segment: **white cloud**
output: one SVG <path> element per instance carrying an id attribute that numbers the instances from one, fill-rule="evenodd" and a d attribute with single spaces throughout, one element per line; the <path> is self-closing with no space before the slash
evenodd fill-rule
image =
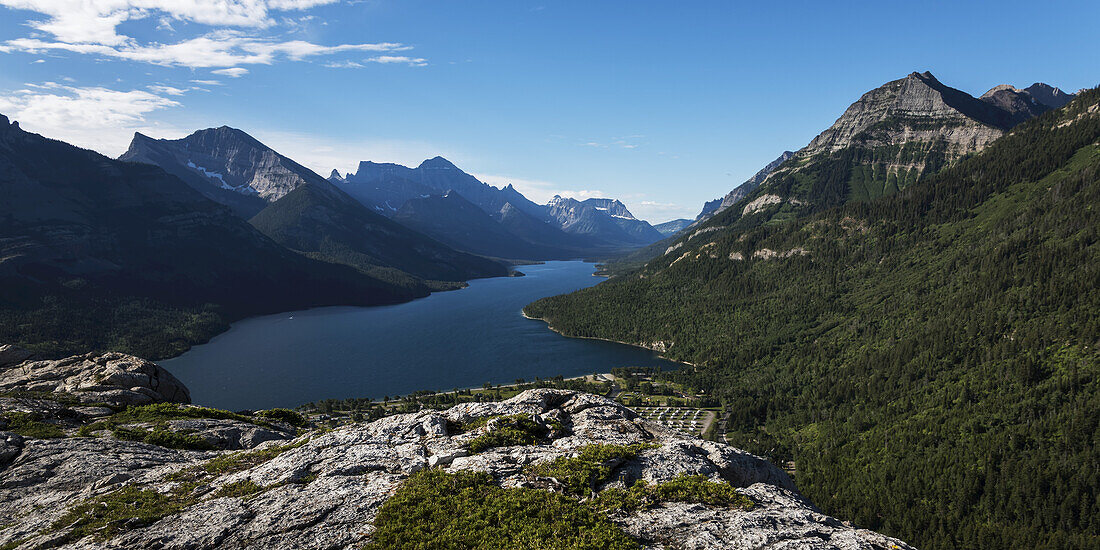
<path id="1" fill-rule="evenodd" d="M 190 82 L 202 85 L 215 86 L 220 86 L 224 84 L 220 81 L 216 80 L 211 80 L 195 79 L 190 81 Z"/>
<path id="2" fill-rule="evenodd" d="M 300 60 L 309 57 L 352 51 L 375 51 L 382 52 L 407 50 L 407 46 L 396 43 L 349 44 L 333 46 L 324 46 L 303 41 L 274 42 L 245 36 L 235 31 L 219 31 L 173 44 L 127 45 L 119 47 L 96 44 L 74 44 L 62 42 L 51 42 L 28 38 L 8 40 L 5 47 L 10 50 L 37 53 L 56 50 L 95 55 L 154 64 L 195 68 L 230 67 L 246 64 L 271 64 L 281 58 Z M 426 60 L 392 56 L 420 63 Z"/>
<path id="3" fill-rule="evenodd" d="M 30 21 L 31 27 L 55 36 L 61 42 L 77 44 L 97 44 L 118 46 L 130 42 L 130 38 L 117 33 L 117 26 L 124 22 L 149 17 L 156 13 L 162 25 L 172 20 L 193 22 L 213 26 L 262 28 L 275 24 L 270 15 L 272 11 L 302 10 L 333 3 L 338 0 L 0 0 L 0 5 L 15 9 L 28 10 L 47 16 L 46 20 Z"/>
<path id="4" fill-rule="evenodd" d="M 146 118 L 149 113 L 178 106 L 178 102 L 163 95 L 143 90 L 118 91 L 100 87 L 74 87 L 45 82 L 30 89 L 19 90 L 0 96 L 0 111 L 14 120 L 18 120 L 23 128 L 50 138 L 61 140 L 114 157 L 122 153 L 127 147 L 133 132 L 158 133 L 165 131 L 165 127 L 150 123 Z"/>
<path id="5" fill-rule="evenodd" d="M 151 85 L 147 88 L 154 93 L 166 95 L 179 96 L 187 92 L 189 90 L 163 85 Z"/>
<path id="6" fill-rule="evenodd" d="M 405 56 L 396 56 L 384 55 L 368 58 L 366 61 L 374 63 L 389 64 L 406 64 L 410 66 L 427 66 L 427 60 L 423 58 L 416 58 Z"/>
<path id="7" fill-rule="evenodd" d="M 270 64 L 283 59 L 298 61 L 308 58 L 350 52 L 374 52 L 382 54 L 367 61 L 382 63 L 399 63 L 417 66 L 426 65 L 427 59 L 387 54 L 409 50 L 410 46 L 398 43 L 374 43 L 322 45 L 300 40 L 285 41 L 244 32 L 239 29 L 261 30 L 280 24 L 270 13 L 274 11 L 301 10 L 332 3 L 338 0 L 0 0 L 0 6 L 33 11 L 46 16 L 46 20 L 33 20 L 26 23 L 41 32 L 28 37 L 9 40 L 0 45 L 0 52 L 20 51 L 30 53 L 64 51 L 160 65 L 196 68 L 225 68 L 251 64 Z M 156 17 L 156 30 L 174 34 L 173 21 L 195 22 L 208 26 L 212 29 L 201 35 L 173 43 L 143 42 L 118 32 L 120 23 Z M 313 16 L 306 16 L 296 19 L 278 18 L 293 29 Z M 43 39 L 41 33 L 52 35 L 53 39 Z"/>
<path id="8" fill-rule="evenodd" d="M 233 78 L 238 78 L 244 75 L 249 73 L 249 70 L 244 68 L 235 67 L 233 68 L 229 68 L 210 71 L 215 74 L 226 76 Z"/>
<path id="9" fill-rule="evenodd" d="M 44 60 L 46 59 L 38 59 L 32 62 L 34 64 L 39 64 L 47 62 Z"/>
<path id="10" fill-rule="evenodd" d="M 342 61 L 340 62 L 333 62 L 325 63 L 324 66 L 328 68 L 346 68 L 353 69 L 362 68 L 366 66 L 361 63 L 353 61 Z"/>

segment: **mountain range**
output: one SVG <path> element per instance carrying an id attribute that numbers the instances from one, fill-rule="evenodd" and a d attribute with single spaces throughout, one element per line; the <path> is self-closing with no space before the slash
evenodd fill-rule
<path id="1" fill-rule="evenodd" d="M 866 200 L 893 194 L 966 156 L 980 151 L 1019 123 L 1066 104 L 1075 97 L 1047 84 L 1037 83 L 1022 90 L 1006 85 L 996 86 L 979 99 L 943 84 L 929 72 L 914 72 L 868 92 L 848 107 L 837 121 L 797 152 L 786 151 L 717 203 L 709 201 L 696 220 L 705 220 L 751 196 L 763 201 L 746 210 L 753 212 L 777 210 L 774 215 L 785 216 L 800 210 L 834 206 L 850 200 Z M 785 198 L 775 203 L 777 195 L 756 190 L 770 186 Z"/>
<path id="2" fill-rule="evenodd" d="M 250 315 L 336 304 L 368 305 L 400 302 L 428 294 L 428 290 L 393 284 L 348 267 L 307 258 L 280 245 L 225 207 L 206 198 L 183 181 L 154 165 L 118 161 L 28 132 L 0 116 L 0 190 L 5 198 L 0 204 L 0 332 L 10 341 L 20 341 L 45 354 L 116 346 L 161 356 L 176 353 L 225 329 L 227 321 Z"/>
<path id="3" fill-rule="evenodd" d="M 241 130 L 222 127 L 198 131 L 179 140 L 153 140 L 137 133 L 122 160 L 155 164 L 176 175 L 203 194 L 214 188 L 221 193 L 205 195 L 218 202 L 225 194 L 262 200 L 263 208 L 247 218 L 257 228 L 280 244 L 323 260 L 347 264 L 373 276 L 409 288 L 425 288 L 424 281 L 461 282 L 472 278 L 507 275 L 507 269 L 499 263 L 454 250 L 433 239 L 409 229 L 369 209 L 319 175 L 271 149 Z M 233 208 L 233 199 L 222 202 Z"/>
<path id="4" fill-rule="evenodd" d="M 620 201 L 609 199 L 591 199 L 580 201 L 558 196 L 545 205 L 535 204 L 510 185 L 499 189 L 482 182 L 440 156 L 425 161 L 415 168 L 389 163 L 360 162 L 356 172 L 341 176 L 334 170 L 329 181 L 381 214 L 389 216 L 461 249 L 501 258 L 542 259 L 558 259 L 610 253 L 651 243 L 661 239 L 661 235 L 646 222 L 635 218 Z M 430 209 L 418 202 L 455 193 L 482 211 L 483 216 L 464 208 L 465 204 L 454 200 L 434 200 Z"/>
<path id="5" fill-rule="evenodd" d="M 175 355 L 225 329 L 228 322 L 246 316 L 333 304 L 366 305 L 396 303 L 463 286 L 469 279 L 512 275 L 505 259 L 534 260 L 575 258 L 633 247 L 661 238 L 645 221 L 635 219 L 621 202 L 609 199 L 556 199 L 552 205 L 536 205 L 511 186 L 500 189 L 484 184 L 442 158 L 429 159 L 414 170 L 391 164 L 361 163 L 359 174 L 326 179 L 238 129 L 223 127 L 200 130 L 180 139 L 165 140 L 136 133 L 129 148 L 117 161 L 27 132 L 4 118 L 1 133 L 4 204 L 0 204 L 0 335 L 47 356 L 108 347 L 158 357 Z"/>
<path id="6" fill-rule="evenodd" d="M 1100 541 L 1096 433 L 1100 409 L 1100 292 L 1100 224 L 1100 88 L 1067 95 L 1043 84 L 1021 90 L 1002 86 L 977 99 L 941 84 L 928 73 L 915 73 L 864 94 L 836 123 L 787 160 L 738 201 L 665 242 L 655 258 L 598 286 L 532 303 L 524 311 L 566 335 L 613 340 L 648 347 L 693 365 L 664 376 L 724 403 L 729 442 L 795 468 L 797 485 L 826 511 L 927 548 L 1095 548 Z"/>

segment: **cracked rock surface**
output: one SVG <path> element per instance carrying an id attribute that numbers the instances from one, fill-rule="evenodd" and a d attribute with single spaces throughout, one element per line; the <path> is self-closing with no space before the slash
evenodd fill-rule
<path id="1" fill-rule="evenodd" d="M 536 486 L 523 466 L 570 456 L 589 444 L 648 445 L 636 458 L 617 462 L 612 480 L 596 490 L 630 485 L 637 479 L 659 484 L 682 474 L 702 475 L 719 482 L 730 483 L 757 504 L 748 510 L 669 502 L 629 515 L 611 516 L 611 520 L 650 549 L 787 548 L 885 549 L 910 547 L 903 542 L 851 526 L 821 513 L 799 496 L 789 476 L 765 460 L 726 445 L 691 438 L 644 421 L 634 412 L 606 398 L 572 391 L 541 389 L 526 391 L 504 402 L 462 404 L 447 410 L 400 414 L 324 432 L 311 432 L 292 440 L 257 441 L 251 451 L 181 451 L 143 443 L 91 438 L 30 439 L 0 432 L 0 458 L 9 457 L 0 471 L 0 524 L 11 526 L 0 531 L 0 544 L 20 548 L 143 548 L 176 549 L 311 548 L 352 549 L 369 542 L 375 516 L 382 505 L 411 474 L 428 467 L 489 472 L 502 487 Z M 114 493 L 125 486 L 188 499 L 179 509 L 152 522 L 127 524 L 122 532 L 105 541 L 68 537 L 69 526 L 57 523 L 67 510 L 97 496 Z M 541 444 L 494 448 L 478 454 L 470 453 L 466 444 L 493 427 L 493 419 L 463 433 L 459 427 L 481 417 L 528 414 L 536 421 L 564 427 Z M 263 457 L 223 471 L 204 473 L 210 459 L 232 460 L 264 453 Z M 203 420 L 204 430 L 234 430 L 233 421 Z M 221 496 L 224 489 L 245 486 L 253 488 L 246 496 Z M 182 492 L 183 479 L 193 481 Z"/>

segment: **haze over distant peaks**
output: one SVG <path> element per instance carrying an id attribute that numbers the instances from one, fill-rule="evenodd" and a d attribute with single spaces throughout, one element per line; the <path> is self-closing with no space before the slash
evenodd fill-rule
<path id="1" fill-rule="evenodd" d="M 381 214 L 398 218 L 404 223 L 460 248 L 498 257 L 512 257 L 519 247 L 501 234 L 501 230 L 527 243 L 528 248 L 522 258 L 542 257 L 572 258 L 602 251 L 640 246 L 658 240 L 661 236 L 647 222 L 636 219 L 621 201 L 613 199 L 590 199 L 583 203 L 557 197 L 546 205 L 536 204 L 510 185 L 501 189 L 488 185 L 460 169 L 447 159 L 439 156 L 423 161 L 415 169 L 392 163 L 360 162 L 356 172 L 341 179 L 336 172 L 329 180 Z M 491 228 L 481 220 L 475 222 L 473 213 L 454 202 L 432 202 L 429 197 L 454 193 L 478 208 L 499 227 Z M 577 224 L 578 217 L 585 217 L 586 223 Z M 450 214 L 446 208 L 456 208 Z"/>

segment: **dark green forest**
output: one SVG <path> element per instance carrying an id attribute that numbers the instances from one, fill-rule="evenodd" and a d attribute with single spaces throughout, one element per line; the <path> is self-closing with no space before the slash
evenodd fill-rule
<path id="1" fill-rule="evenodd" d="M 779 185 L 808 184 L 810 200 L 837 206 L 777 216 L 766 213 L 740 218 L 740 208 L 730 208 L 703 226 L 721 228 L 629 274 L 569 295 L 540 300 L 525 309 L 567 335 L 606 338 L 633 343 L 667 342 L 669 357 L 697 365 L 664 375 L 717 398 L 730 414 L 729 443 L 779 462 L 793 461 L 798 488 L 826 512 L 927 548 L 1100 548 L 1100 222 L 1100 91 L 1092 89 L 1064 108 L 1023 124 L 984 151 L 888 196 L 866 201 L 866 187 L 852 189 L 853 174 L 837 161 L 821 167 L 811 181 L 792 176 Z"/>

